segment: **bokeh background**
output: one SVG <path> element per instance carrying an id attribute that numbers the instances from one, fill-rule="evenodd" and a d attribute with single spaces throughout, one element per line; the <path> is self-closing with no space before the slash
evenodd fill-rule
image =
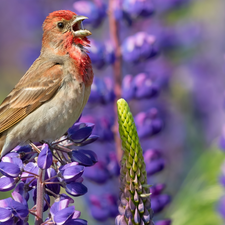
<path id="1" fill-rule="evenodd" d="M 223 174 L 225 170 L 223 166 L 225 155 L 220 149 L 224 147 L 223 132 L 224 116 L 225 66 L 225 0 L 144 0 L 146 7 L 142 8 L 129 6 L 140 1 L 115 1 L 114 15 L 117 21 L 118 36 L 122 47 L 122 65 L 121 72 L 123 81 L 122 90 L 122 96 L 128 100 L 134 115 L 139 115 L 136 119 L 144 151 L 160 149 L 160 155 L 163 159 L 162 166 L 164 170 L 149 177 L 149 183 L 153 184 L 160 183 L 166 184 L 164 199 L 165 203 L 153 218 L 161 220 L 167 218 L 172 219 L 172 224 L 179 225 L 223 225 L 225 216 L 224 183 Z M 38 56 L 41 48 L 42 24 L 47 15 L 54 10 L 67 9 L 86 13 L 91 21 L 84 26 L 92 31 L 90 52 L 93 63 L 96 79 L 93 88 L 91 98 L 83 113 L 83 120 L 96 123 L 96 133 L 100 135 L 100 141 L 91 147 L 99 154 L 100 163 L 96 170 L 102 173 L 87 174 L 86 182 L 89 189 L 89 195 L 84 198 L 78 198 L 76 205 L 82 212 L 82 217 L 88 220 L 90 224 L 113 224 L 114 213 L 105 212 L 102 206 L 95 208 L 101 196 L 111 195 L 117 198 L 119 189 L 118 184 L 116 157 L 116 146 L 113 137 L 113 125 L 115 118 L 113 103 L 115 99 L 113 78 L 114 74 L 113 65 L 115 61 L 115 48 L 110 30 L 108 14 L 108 1 L 104 0 L 89 1 L 92 5 L 81 5 L 87 1 L 63 0 L 10 0 L 1 2 L 0 11 L 0 101 L 2 101 Z M 103 204 L 115 207 L 114 200 L 110 199 Z M 5 198 L 9 193 L 1 193 L 1 198 Z M 112 168 L 115 174 L 108 175 Z M 137 95 L 142 89 L 144 94 Z M 146 32 L 138 36 L 137 32 Z M 161 204 L 158 198 L 155 204 Z M 97 175 L 103 180 L 96 180 Z M 104 172 L 106 166 L 109 172 Z M 171 197 L 171 202 L 166 196 Z M 132 38 L 127 41 L 128 36 Z"/>

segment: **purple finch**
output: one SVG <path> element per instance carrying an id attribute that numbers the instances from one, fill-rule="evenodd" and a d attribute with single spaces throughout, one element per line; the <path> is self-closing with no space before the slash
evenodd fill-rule
<path id="1" fill-rule="evenodd" d="M 90 59 L 88 55 L 85 47 L 90 44 L 86 36 L 91 35 L 90 31 L 83 29 L 82 21 L 88 17 L 75 15 L 72 11 L 62 10 L 50 13 L 43 24 L 43 32 L 42 47 L 40 55 L 11 92 L 5 99 L 0 106 L 0 147 L 1 157 L 10 151 L 18 145 L 24 145 L 33 142 L 43 141 L 50 142 L 62 136 L 67 130 L 79 117 L 89 97 L 93 78 L 93 73 Z"/>

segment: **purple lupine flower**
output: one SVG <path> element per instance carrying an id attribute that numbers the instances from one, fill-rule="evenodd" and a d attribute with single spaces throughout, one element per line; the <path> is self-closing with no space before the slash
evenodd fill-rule
<path id="1" fill-rule="evenodd" d="M 84 171 L 84 166 L 76 165 L 73 164 L 75 163 L 69 163 L 71 164 L 66 164 L 66 165 L 61 167 L 60 169 L 62 176 L 63 180 L 66 182 L 70 182 L 75 181 L 80 177 L 81 177 Z"/>
<path id="2" fill-rule="evenodd" d="M 144 160 L 146 164 L 146 171 L 148 175 L 152 175 L 164 169 L 165 164 L 165 160 L 164 160 L 160 151 L 158 150 L 152 149 L 148 149 L 150 150 L 146 150 L 144 154 Z"/>
<path id="3" fill-rule="evenodd" d="M 106 6 L 102 1 L 96 0 L 94 2 L 82 0 L 83 1 L 78 1 L 73 4 L 73 7 L 75 11 L 78 15 L 83 15 L 88 17 L 90 19 L 84 22 L 87 24 L 91 24 L 93 27 L 97 27 L 99 26 L 106 15 Z"/>
<path id="4" fill-rule="evenodd" d="M 80 215 L 80 212 L 75 210 L 75 208 L 74 206 L 70 206 L 68 205 L 72 202 L 68 199 L 63 199 L 65 200 L 61 200 L 54 203 L 51 208 L 50 211 L 52 222 L 54 222 L 57 224 L 65 224 L 69 225 L 76 224 L 78 225 L 87 224 L 87 221 L 85 220 L 79 219 Z"/>
<path id="5" fill-rule="evenodd" d="M 129 37 L 126 39 L 125 40 L 122 45 L 122 54 L 125 61 L 134 63 L 138 62 L 142 60 L 146 60 L 155 56 L 158 54 L 158 48 L 156 45 L 156 39 L 155 37 L 144 32 L 139 32 L 134 35 Z"/>
<path id="6" fill-rule="evenodd" d="M 27 203 L 32 192 L 33 203 L 38 206 L 40 198 L 39 194 L 41 190 L 39 188 L 44 187 L 42 191 L 43 195 L 43 204 L 42 212 L 47 211 L 50 207 L 50 196 L 58 200 L 70 203 L 74 201 L 66 195 L 59 195 L 61 188 L 64 188 L 67 193 L 73 196 L 77 196 L 84 195 L 87 191 L 87 187 L 82 184 L 83 180 L 82 175 L 84 171 L 84 166 L 93 166 L 97 161 L 97 157 L 95 153 L 90 150 L 80 149 L 79 151 L 76 146 L 86 145 L 97 139 L 97 135 L 91 135 L 94 125 L 89 123 L 81 123 L 77 122 L 66 133 L 63 137 L 49 144 L 43 144 L 37 143 L 37 145 L 32 147 L 36 150 L 35 151 L 31 148 L 27 146 L 23 147 L 18 146 L 11 152 L 3 157 L 0 163 L 0 170 L 3 175 L 0 179 L 0 191 L 6 191 L 11 190 L 17 185 L 15 189 L 12 193 L 14 200 L 10 199 L 0 202 L 0 209 L 2 204 L 8 204 L 9 210 L 12 206 L 16 217 L 19 216 L 18 223 L 23 220 L 27 224 L 25 216 L 29 213 Z M 49 217 L 46 221 L 67 224 L 86 224 L 85 220 L 77 219 L 80 215 L 79 211 L 74 211 L 74 207 L 69 207 L 70 211 L 67 209 L 63 209 L 54 216 L 54 220 L 52 221 Z M 1 217 L 8 223 L 12 225 L 11 218 L 13 215 L 5 211 L 5 218 Z M 35 213 L 36 209 L 33 208 L 31 212 Z M 24 213 L 19 211 L 24 209 Z M 40 186 L 40 181 L 43 185 Z"/>
<path id="7" fill-rule="evenodd" d="M 12 213 L 11 215 L 14 215 L 12 216 L 15 220 L 17 217 L 18 221 L 23 220 L 21 221 L 27 222 L 27 217 L 29 212 L 27 204 L 23 205 L 25 204 L 16 201 L 11 198 L 7 198 L 7 199 L 0 200 L 0 209 L 4 208 Z M 3 215 L 2 219 L 5 222 L 9 221 L 10 222 L 12 221 L 10 216 L 10 213 L 6 213 L 8 212 L 4 210 L 5 216 Z"/>
<path id="8" fill-rule="evenodd" d="M 104 44 L 95 40 L 91 39 L 90 38 L 91 44 L 91 45 L 88 49 L 90 58 L 91 58 L 93 66 L 94 66 L 99 69 L 101 69 L 105 64 L 105 60 L 104 56 L 105 52 L 105 48 Z"/>
<path id="9" fill-rule="evenodd" d="M 141 74 L 136 75 L 134 79 L 133 80 L 133 84 L 135 88 L 135 97 L 138 99 L 149 98 L 157 96 L 159 92 L 159 88 L 154 82 L 148 75 L 144 73 L 139 73 Z"/>
<path id="10" fill-rule="evenodd" d="M 113 12 L 114 16 L 117 21 L 122 20 L 124 15 L 123 15 L 124 13 L 122 7 L 122 0 L 114 0 L 112 5 L 112 9 L 111 9 Z"/>
<path id="11" fill-rule="evenodd" d="M 7 191 L 14 189 L 16 185 L 16 180 L 13 178 L 8 177 L 4 176 L 3 175 L 0 179 L 0 191 L 4 192 Z"/>
<path id="12" fill-rule="evenodd" d="M 97 119 L 95 118 L 91 115 L 86 115 L 81 118 L 81 121 L 90 121 L 95 124 L 95 126 L 93 130 L 93 132 L 97 133 L 99 137 L 98 140 L 103 142 L 108 141 L 112 141 L 114 137 L 114 135 L 112 131 L 113 124 L 114 122 L 112 118 L 110 120 L 108 117 L 104 116 L 100 117 Z"/>
<path id="13" fill-rule="evenodd" d="M 111 79 L 106 77 L 107 78 L 102 79 L 95 77 L 97 78 L 94 78 L 93 84 L 92 84 L 90 97 L 88 102 L 93 104 L 94 103 L 106 104 L 113 101 L 115 97 L 114 91 L 113 88 L 113 83 Z"/>
<path id="14" fill-rule="evenodd" d="M 72 151 L 71 155 L 71 159 L 73 162 L 77 162 L 81 165 L 88 166 L 93 166 L 97 161 L 97 157 L 95 153 L 93 152 L 94 151 L 81 149 L 79 150 Z"/>
<path id="15" fill-rule="evenodd" d="M 140 138 L 154 135 L 158 133 L 162 130 L 163 126 L 163 122 L 162 121 L 159 117 L 158 114 L 158 110 L 154 108 L 152 108 L 146 112 L 142 112 L 138 113 L 135 117 L 135 123 L 137 127 L 137 131 Z"/>
<path id="16" fill-rule="evenodd" d="M 129 14 L 133 19 L 137 19 L 139 17 L 147 17 L 151 16 L 154 12 L 154 6 L 152 0 L 124 0 L 123 3 L 123 10 Z"/>
<path id="17" fill-rule="evenodd" d="M 53 159 L 52 153 L 48 145 L 47 144 L 43 144 L 40 154 L 39 153 L 37 164 L 38 162 L 38 167 L 42 169 L 47 169 L 52 165 Z"/>
<path id="18" fill-rule="evenodd" d="M 98 161 L 94 166 L 89 169 L 86 169 L 84 175 L 84 177 L 88 179 L 97 183 L 102 184 L 108 181 L 109 178 L 111 177 L 108 170 L 107 171 L 106 164 L 104 162 Z"/>
<path id="19" fill-rule="evenodd" d="M 94 124 L 88 123 L 87 124 L 83 123 L 77 123 L 72 126 L 72 127 L 68 129 L 67 134 L 68 132 L 68 138 L 75 143 L 80 143 L 86 140 L 91 134 L 94 127 Z"/>
<path id="20" fill-rule="evenodd" d="M 118 215 L 118 211 L 117 198 L 116 196 L 110 193 L 109 193 L 99 196 L 95 195 L 91 195 L 89 198 L 90 212 L 94 219 L 98 221 L 105 221 L 109 218 L 114 218 Z"/>
<path id="21" fill-rule="evenodd" d="M 112 43 L 108 41 L 108 43 L 107 41 L 104 45 L 104 59 L 106 64 L 112 64 L 114 63 L 116 58 L 115 53 L 114 47 L 113 47 Z"/>
<path id="22" fill-rule="evenodd" d="M 114 152 L 110 152 L 107 156 L 107 168 L 111 176 L 111 177 L 118 176 L 119 176 L 120 172 L 120 168 L 116 154 Z"/>
<path id="23" fill-rule="evenodd" d="M 108 219 L 109 217 L 109 212 L 107 208 L 108 207 L 103 207 L 100 200 L 97 196 L 93 195 L 91 195 L 89 199 L 90 208 L 90 212 L 93 218 L 97 220 L 98 221 L 104 221 Z"/>
<path id="24" fill-rule="evenodd" d="M 21 172 L 19 166 L 15 164 L 7 162 L 0 162 L 0 172 L 4 175 L 8 177 L 16 178 Z"/>
<path id="25" fill-rule="evenodd" d="M 127 100 L 132 100 L 130 99 L 134 98 L 135 94 L 135 89 L 133 81 L 133 76 L 131 75 L 127 75 L 123 78 L 122 85 L 122 94 L 123 98 Z"/>
<path id="26" fill-rule="evenodd" d="M 151 206 L 154 212 L 154 213 L 158 213 L 162 211 L 171 201 L 171 197 L 169 195 L 163 194 L 162 194 L 152 197 L 151 202 Z"/>
<path id="27" fill-rule="evenodd" d="M 86 186 L 79 182 L 71 182 L 67 184 L 66 185 L 66 189 L 65 189 L 67 193 L 71 195 L 76 197 L 86 194 L 88 190 Z"/>

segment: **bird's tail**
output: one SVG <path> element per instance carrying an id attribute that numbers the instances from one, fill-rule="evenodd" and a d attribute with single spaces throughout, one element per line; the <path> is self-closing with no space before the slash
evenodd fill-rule
<path id="1" fill-rule="evenodd" d="M 1 157 L 1 153 L 3 149 L 4 143 L 5 145 L 6 136 L 7 136 L 5 132 L 1 133 L 0 134 L 0 159 Z"/>

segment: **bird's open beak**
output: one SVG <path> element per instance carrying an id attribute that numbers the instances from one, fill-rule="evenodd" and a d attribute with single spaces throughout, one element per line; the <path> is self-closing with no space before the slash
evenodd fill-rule
<path id="1" fill-rule="evenodd" d="M 75 37 L 84 37 L 88 36 L 92 34 L 89 30 L 84 29 L 82 22 L 83 20 L 88 19 L 88 17 L 82 16 L 77 15 L 75 19 L 72 23 L 71 28 L 72 32 Z"/>

